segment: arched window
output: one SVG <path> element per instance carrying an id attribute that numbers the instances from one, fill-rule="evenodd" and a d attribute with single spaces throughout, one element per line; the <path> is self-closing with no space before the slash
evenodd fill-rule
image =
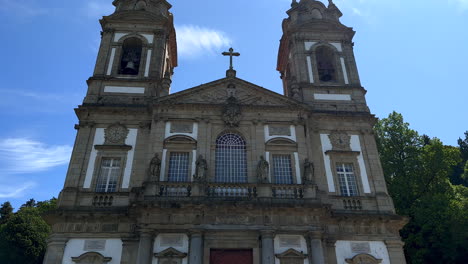
<path id="1" fill-rule="evenodd" d="M 215 160 L 216 158 L 215 166 L 216 164 L 215 178 L 216 182 L 235 183 L 242 183 L 247 182 L 247 172 L 246 149 L 246 141 L 240 136 L 233 133 L 225 133 L 216 139 L 216 149 Z"/>
<path id="2" fill-rule="evenodd" d="M 132 75 L 138 75 L 140 66 L 142 51 L 142 41 L 137 38 L 130 38 L 125 40 L 122 46 L 122 54 L 120 66 L 119 74 Z"/>
<path id="3" fill-rule="evenodd" d="M 329 47 L 325 46 L 321 46 L 316 49 L 316 55 L 317 67 L 319 76 L 319 80 L 322 82 L 334 82 L 337 80 L 336 75 L 335 59 L 334 50 Z"/>

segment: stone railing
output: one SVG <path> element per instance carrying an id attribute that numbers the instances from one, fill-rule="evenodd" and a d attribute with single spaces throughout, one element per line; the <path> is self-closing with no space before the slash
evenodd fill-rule
<path id="1" fill-rule="evenodd" d="M 350 199 L 345 198 L 344 200 L 343 198 L 343 208 L 346 210 L 362 210 L 363 208 L 361 200 L 353 198 L 348 198 Z"/>
<path id="2" fill-rule="evenodd" d="M 191 195 L 192 188 L 192 184 L 190 183 L 166 182 L 159 184 L 159 196 L 174 197 L 190 197 Z"/>
<path id="3" fill-rule="evenodd" d="M 304 187 L 301 185 L 272 185 L 272 194 L 274 198 L 293 199 L 300 199 L 304 198 Z"/>
<path id="4" fill-rule="evenodd" d="M 232 183 L 234 184 L 215 183 L 207 184 L 206 191 L 206 195 L 210 197 L 242 197 L 253 198 L 257 197 L 257 188 L 255 185 L 243 184 L 238 184 Z"/>
<path id="5" fill-rule="evenodd" d="M 255 183 L 208 183 L 186 182 L 182 183 L 178 182 L 154 182 L 152 183 L 146 183 L 144 196 L 148 199 L 155 196 L 158 197 L 177 197 L 181 198 L 186 197 L 201 197 L 235 199 L 257 199 L 269 198 L 282 199 L 316 199 L 316 185 L 283 185 Z"/>
<path id="6" fill-rule="evenodd" d="M 113 205 L 114 197 L 111 195 L 96 195 L 93 199 L 92 204 L 93 206 L 98 207 L 108 207 Z"/>

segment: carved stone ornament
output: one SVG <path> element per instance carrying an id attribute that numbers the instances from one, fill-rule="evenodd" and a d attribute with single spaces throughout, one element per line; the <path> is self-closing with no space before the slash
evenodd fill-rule
<path id="1" fill-rule="evenodd" d="M 370 255 L 366 254 L 361 254 L 357 255 L 351 259 L 345 259 L 346 263 L 355 264 L 380 264 L 382 261 L 382 259 L 378 259 Z"/>
<path id="2" fill-rule="evenodd" d="M 239 103 L 235 97 L 228 97 L 227 102 L 224 107 L 222 114 L 222 118 L 226 125 L 226 126 L 231 127 L 238 127 L 242 117 L 241 108 Z"/>
<path id="3" fill-rule="evenodd" d="M 187 257 L 187 254 L 179 251 L 171 247 L 159 253 L 155 253 L 154 256 L 155 257 L 159 259 L 158 263 L 167 264 L 181 264 L 183 258 Z"/>
<path id="4" fill-rule="evenodd" d="M 92 264 L 104 264 L 108 263 L 113 259 L 110 257 L 105 257 L 99 253 L 95 252 L 87 252 L 78 257 L 72 257 L 72 261 L 75 263 Z"/>
<path id="5" fill-rule="evenodd" d="M 129 130 L 124 126 L 120 124 L 114 124 L 105 129 L 105 145 L 125 145 L 125 141 L 129 132 Z"/>
<path id="6" fill-rule="evenodd" d="M 304 263 L 304 259 L 308 256 L 303 253 L 291 248 L 284 252 L 280 254 L 276 254 L 276 257 L 280 260 L 280 264 L 302 264 Z"/>
<path id="7" fill-rule="evenodd" d="M 336 131 L 338 132 L 334 132 L 328 136 L 331 142 L 334 151 L 351 151 L 351 147 L 350 144 L 351 140 L 351 136 L 350 136 L 344 132 L 340 132 Z"/>

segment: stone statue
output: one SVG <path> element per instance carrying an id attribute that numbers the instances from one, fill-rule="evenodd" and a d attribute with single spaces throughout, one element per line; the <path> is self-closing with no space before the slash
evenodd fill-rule
<path id="1" fill-rule="evenodd" d="M 205 182 L 207 178 L 208 165 L 206 160 L 204 159 L 202 155 L 199 155 L 199 156 L 196 162 L 196 172 L 194 176 L 194 180 L 198 182 Z"/>
<path id="2" fill-rule="evenodd" d="M 159 181 L 161 168 L 161 159 L 160 159 L 158 154 L 155 154 L 155 155 L 152 159 L 149 166 L 149 170 L 150 178 L 155 180 L 158 181 Z"/>
<path id="3" fill-rule="evenodd" d="M 263 156 L 262 157 L 261 155 L 260 160 L 257 166 L 257 178 L 259 183 L 268 183 L 269 168 L 269 164 L 268 161 L 265 160 Z"/>
<path id="4" fill-rule="evenodd" d="M 303 179 L 303 184 L 312 184 L 313 182 L 315 171 L 315 169 L 314 164 L 309 161 L 309 159 L 305 159 L 304 164 L 304 170 Z"/>

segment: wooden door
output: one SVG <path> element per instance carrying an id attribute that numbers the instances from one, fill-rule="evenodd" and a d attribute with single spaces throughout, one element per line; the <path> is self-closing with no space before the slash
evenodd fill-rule
<path id="1" fill-rule="evenodd" d="M 210 252 L 210 264 L 253 264 L 253 255 L 252 250 L 234 250 L 212 249 Z"/>

